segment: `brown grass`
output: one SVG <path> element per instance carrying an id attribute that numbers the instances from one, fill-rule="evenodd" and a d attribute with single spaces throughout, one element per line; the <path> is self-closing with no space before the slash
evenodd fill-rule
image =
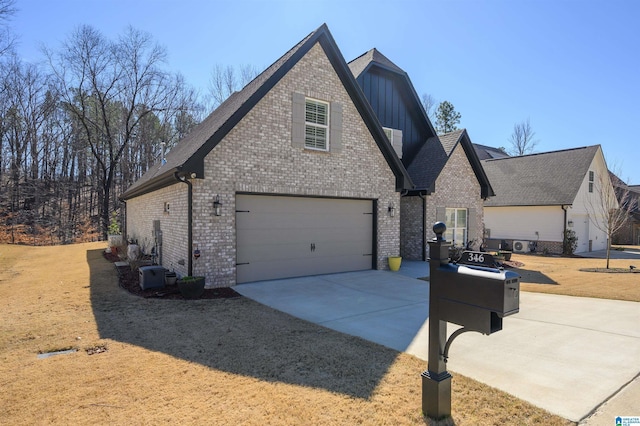
<path id="1" fill-rule="evenodd" d="M 0 246 L 0 390 L 0 423 L 13 425 L 50 424 L 261 424 L 474 425 L 533 424 L 556 425 L 573 424 L 516 398 L 454 373 L 452 419 L 440 423 L 424 419 L 421 414 L 421 373 L 427 366 L 419 359 L 291 317 L 243 298 L 192 301 L 147 299 L 132 296 L 119 288 L 114 267 L 100 256 L 104 243 L 90 243 L 68 246 L 50 247 Z M 78 352 L 38 360 L 37 354 L 72 347 Z M 97 348 L 107 348 L 89 356 Z"/>
<path id="2" fill-rule="evenodd" d="M 604 259 L 555 257 L 532 255 L 523 255 L 513 254 L 512 260 L 524 263 L 524 267 L 512 269 L 522 275 L 521 289 L 525 291 L 559 294 L 573 296 L 600 298 L 640 302 L 640 273 L 622 273 L 588 272 L 579 270 L 587 268 L 604 268 L 606 264 Z M 629 265 L 634 265 L 640 268 L 640 260 L 618 259 L 611 259 L 609 267 L 629 270 Z"/>

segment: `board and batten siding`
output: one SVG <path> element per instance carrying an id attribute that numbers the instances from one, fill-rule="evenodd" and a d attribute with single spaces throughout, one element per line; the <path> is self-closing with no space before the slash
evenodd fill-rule
<path id="1" fill-rule="evenodd" d="M 412 158 L 419 150 L 426 139 L 432 135 L 425 125 L 422 118 L 416 115 L 420 114 L 407 106 L 408 100 L 400 88 L 398 77 L 377 69 L 373 68 L 358 77 L 357 81 L 383 127 L 401 130 L 403 143 L 402 149 L 403 153 L 402 158 Z"/>

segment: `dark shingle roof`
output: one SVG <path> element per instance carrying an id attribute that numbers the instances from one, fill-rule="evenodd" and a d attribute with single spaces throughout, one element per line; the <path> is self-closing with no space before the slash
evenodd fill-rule
<path id="1" fill-rule="evenodd" d="M 444 167 L 449 158 L 449 154 L 443 146 L 438 136 L 435 136 L 428 139 L 424 144 L 407 169 L 417 189 L 422 189 L 431 192 L 435 191 L 435 181 Z"/>
<path id="2" fill-rule="evenodd" d="M 473 145 L 479 159 L 482 160 L 494 158 L 505 158 L 510 156 L 501 149 L 474 143 Z"/>
<path id="3" fill-rule="evenodd" d="M 455 131 L 440 135 L 439 136 L 440 141 L 447 155 L 449 157 L 460 140 L 462 136 L 466 129 L 461 129 Z"/>
<path id="4" fill-rule="evenodd" d="M 400 74 L 404 74 L 406 73 L 375 48 L 373 48 L 350 62 L 348 65 L 355 77 L 358 77 L 361 73 L 365 71 L 369 64 L 374 63 L 378 65 Z"/>
<path id="5" fill-rule="evenodd" d="M 238 92 L 234 93 L 174 147 L 167 155 L 165 164 L 158 163 L 152 167 L 120 197 L 124 200 L 164 187 L 176 182 L 176 175 L 189 175 L 194 172 L 201 178 L 204 171 L 204 158 L 217 144 L 244 116 L 316 43 L 320 42 L 368 127 L 392 170 L 396 176 L 396 184 L 398 188 L 412 188 L 411 179 L 393 150 L 390 146 L 371 109 L 349 69 L 325 23 L 302 40 Z"/>
<path id="6" fill-rule="evenodd" d="M 432 192 L 436 190 L 435 183 L 438 177 L 444 168 L 455 148 L 461 143 L 463 149 L 481 187 L 481 197 L 486 198 L 494 195 L 492 186 L 484 171 L 471 142 L 466 129 L 461 129 L 449 133 L 429 138 L 418 153 L 408 168 L 408 171 L 417 189 L 423 189 Z"/>
<path id="7" fill-rule="evenodd" d="M 484 206 L 523 206 L 546 205 L 568 205 L 572 204 L 595 156 L 599 149 L 599 145 L 521 156 L 486 160 L 482 162 L 486 173 L 497 195 L 488 200 Z"/>

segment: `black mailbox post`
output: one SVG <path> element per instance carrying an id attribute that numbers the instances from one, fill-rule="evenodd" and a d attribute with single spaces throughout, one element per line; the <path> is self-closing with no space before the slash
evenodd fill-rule
<path id="1" fill-rule="evenodd" d="M 519 309 L 519 275 L 510 271 L 479 266 L 468 266 L 449 263 L 449 249 L 451 245 L 442 238 L 447 227 L 440 221 L 432 227 L 437 237 L 429 242 L 430 250 L 429 342 L 428 355 L 428 370 L 422 373 L 422 406 L 423 414 L 436 419 L 451 416 L 451 376 L 446 369 L 446 365 L 449 347 L 456 336 L 467 331 L 476 331 L 487 335 L 501 330 L 503 317 L 517 313 Z M 462 326 L 447 339 L 447 321 Z"/>

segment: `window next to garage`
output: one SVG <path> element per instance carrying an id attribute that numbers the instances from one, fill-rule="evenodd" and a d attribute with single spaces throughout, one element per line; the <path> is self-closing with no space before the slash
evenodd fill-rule
<path id="1" fill-rule="evenodd" d="M 305 100 L 305 148 L 319 150 L 327 151 L 329 144 L 328 138 L 329 120 L 329 104 L 324 102 L 313 99 L 307 98 Z"/>
<path id="2" fill-rule="evenodd" d="M 445 239 L 451 242 L 455 245 L 466 245 L 468 236 L 468 210 L 465 208 L 446 208 L 445 217 L 446 217 L 445 222 L 447 228 L 445 234 Z"/>

